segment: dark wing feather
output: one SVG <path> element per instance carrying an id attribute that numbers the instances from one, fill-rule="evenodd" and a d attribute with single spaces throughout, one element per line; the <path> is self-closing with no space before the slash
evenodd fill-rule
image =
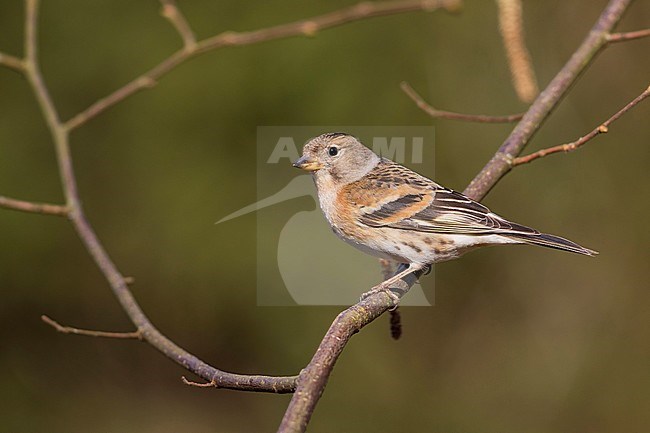
<path id="1" fill-rule="evenodd" d="M 407 194 L 399 197 L 387 203 L 383 204 L 380 208 L 368 213 L 362 214 L 361 220 L 364 224 L 376 227 L 390 225 L 390 221 L 394 221 L 396 216 L 397 216 L 401 213 L 407 218 L 419 211 L 413 207 L 424 200 L 428 194 L 426 192 L 421 194 Z M 413 212 L 409 212 L 409 209 L 414 209 Z"/>
<path id="2" fill-rule="evenodd" d="M 468 198 L 460 193 L 436 185 L 427 193 L 433 195 L 433 201 L 428 207 L 398 221 L 392 221 L 388 224 L 382 223 L 398 212 L 402 212 L 416 201 L 424 200 L 424 195 L 409 195 L 385 204 L 377 210 L 361 216 L 360 221 L 365 224 L 376 227 L 380 226 L 434 233 L 459 234 L 536 234 L 540 233 L 531 228 L 510 222 L 494 214 L 485 206 Z"/>

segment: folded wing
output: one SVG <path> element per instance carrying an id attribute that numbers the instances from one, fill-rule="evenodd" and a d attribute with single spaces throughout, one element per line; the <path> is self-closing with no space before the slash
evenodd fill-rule
<path id="1" fill-rule="evenodd" d="M 360 214 L 359 221 L 363 224 L 374 227 L 387 227 L 433 233 L 456 234 L 505 234 L 534 235 L 540 233 L 531 228 L 508 221 L 491 212 L 487 207 L 455 191 L 441 187 L 436 186 L 416 194 L 405 195 L 383 205 L 378 209 Z M 422 202 L 430 202 L 428 206 L 422 208 Z"/>

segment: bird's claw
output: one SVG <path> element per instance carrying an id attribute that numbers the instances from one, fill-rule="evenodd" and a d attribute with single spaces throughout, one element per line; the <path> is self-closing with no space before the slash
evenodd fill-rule
<path id="1" fill-rule="evenodd" d="M 390 287 L 384 283 L 381 283 L 361 295 L 360 300 L 361 301 L 365 300 L 368 297 L 377 293 L 384 292 L 390 297 L 393 302 L 393 307 L 389 310 L 394 310 L 398 305 L 401 299 L 399 295 L 392 291 Z"/>

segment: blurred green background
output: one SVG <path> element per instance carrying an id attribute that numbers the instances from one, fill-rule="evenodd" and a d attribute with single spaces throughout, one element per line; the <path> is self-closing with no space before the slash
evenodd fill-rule
<path id="1" fill-rule="evenodd" d="M 81 193 L 90 220 L 121 272 L 134 277 L 133 291 L 151 320 L 174 341 L 218 368 L 244 373 L 295 374 L 307 363 L 339 307 L 257 308 L 255 296 L 255 217 L 252 213 L 223 228 L 213 222 L 255 200 L 255 143 L 257 125 L 425 125 L 433 123 L 398 89 L 399 81 L 407 80 L 437 107 L 471 113 L 504 114 L 524 110 L 511 87 L 493 2 L 467 1 L 461 14 L 411 13 L 359 22 L 322 32 L 313 38 L 294 38 L 208 53 L 177 68 L 155 87 L 132 97 L 72 133 L 73 154 Z M 650 422 L 650 327 L 648 197 L 650 181 L 650 103 L 645 102 L 616 123 L 609 132 L 573 154 L 551 157 L 512 171 L 484 201 L 503 216 L 571 239 L 602 252 L 594 259 L 532 247 L 487 249 L 436 267 L 436 307 L 403 309 L 404 336 L 392 342 L 384 316 L 354 338 L 338 363 L 308 431 L 409 432 L 612 432 L 645 430 Z M 130 324 L 66 220 L 0 209 L 0 372 L 0 430 L 10 432 L 274 432 L 291 397 L 186 387 L 179 379 L 186 372 L 145 344 L 60 335 L 38 320 L 42 313 L 73 326 L 111 330 L 130 330 Z M 41 65 L 56 105 L 65 120 L 146 70 L 181 46 L 176 32 L 159 14 L 159 2 L 44 0 L 40 18 Z M 0 68 L 0 195 L 38 201 L 62 202 L 51 139 L 24 78 Z M 532 142 L 529 150 L 574 140 L 614 113 L 650 84 L 649 39 L 615 45 L 600 55 Z M 546 85 L 582 40 L 606 1 L 524 2 L 527 41 L 541 87 Z M 180 6 L 200 38 L 227 30 L 250 30 L 325 13 L 354 2 L 283 1 L 180 1 Z M 513 126 L 458 123 L 440 120 L 436 124 L 436 177 L 442 184 L 462 190 L 509 133 Z M 0 51 L 22 55 L 23 2 L 8 0 L 0 3 Z M 650 2 L 637 1 L 630 9 L 618 29 L 633 30 L 649 27 Z M 306 260 L 296 266 L 328 266 Z"/>

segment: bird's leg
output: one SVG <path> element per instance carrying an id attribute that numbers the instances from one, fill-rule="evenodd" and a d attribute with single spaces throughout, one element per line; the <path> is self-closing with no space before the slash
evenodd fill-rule
<path id="1" fill-rule="evenodd" d="M 369 296 L 376 293 L 381 292 L 386 292 L 396 304 L 400 301 L 400 297 L 391 290 L 391 286 L 404 277 L 412 273 L 420 270 L 426 267 L 428 265 L 414 263 L 410 263 L 406 269 L 402 271 L 390 278 L 375 286 L 370 290 L 362 294 L 360 299 L 363 300 Z"/>

